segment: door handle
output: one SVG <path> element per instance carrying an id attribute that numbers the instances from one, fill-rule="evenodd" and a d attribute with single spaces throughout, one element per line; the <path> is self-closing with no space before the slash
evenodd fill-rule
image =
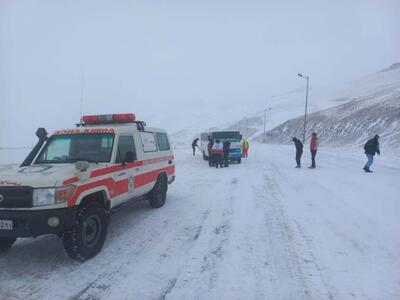
<path id="1" fill-rule="evenodd" d="M 126 175 L 128 173 L 124 172 L 119 173 L 117 176 L 120 176 L 118 177 Z"/>
<path id="2" fill-rule="evenodd" d="M 172 164 L 172 160 L 170 160 L 169 159 L 168 164 Z"/>

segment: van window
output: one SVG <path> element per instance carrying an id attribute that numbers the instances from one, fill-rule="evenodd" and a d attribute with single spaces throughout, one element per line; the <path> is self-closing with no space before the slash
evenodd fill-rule
<path id="1" fill-rule="evenodd" d="M 167 135 L 164 133 L 156 133 L 157 137 L 157 139 L 159 151 L 165 151 L 170 150 L 170 146 Z"/>
<path id="2" fill-rule="evenodd" d="M 117 150 L 116 163 L 123 163 L 121 162 L 125 159 L 127 151 L 128 152 L 134 152 L 135 161 L 137 159 L 136 154 L 133 138 L 134 137 L 130 136 L 126 135 L 128 136 L 121 136 L 119 137 L 118 146 Z"/>
<path id="3" fill-rule="evenodd" d="M 154 133 L 150 132 L 141 132 L 140 134 L 142 142 L 143 150 L 145 152 L 153 152 L 157 151 L 157 147 L 156 140 Z"/>

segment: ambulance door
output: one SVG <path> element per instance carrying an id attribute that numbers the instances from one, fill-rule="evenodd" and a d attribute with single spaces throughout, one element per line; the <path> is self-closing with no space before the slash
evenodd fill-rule
<path id="1" fill-rule="evenodd" d="M 115 188 L 118 195 L 116 201 L 116 205 L 126 201 L 137 196 L 137 192 L 135 189 L 135 182 L 134 184 L 135 175 L 140 171 L 140 167 L 137 162 L 137 156 L 134 139 L 132 134 L 122 134 L 119 136 L 115 164 L 121 166 L 120 170 L 115 173 Z"/>

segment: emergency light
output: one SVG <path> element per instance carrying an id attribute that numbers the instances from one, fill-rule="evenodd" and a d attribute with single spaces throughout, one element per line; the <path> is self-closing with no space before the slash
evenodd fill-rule
<path id="1" fill-rule="evenodd" d="M 135 115 L 132 113 L 127 113 L 125 114 L 116 114 L 96 115 L 87 115 L 83 116 L 81 120 L 83 124 L 96 124 L 117 123 L 128 123 L 135 122 Z"/>

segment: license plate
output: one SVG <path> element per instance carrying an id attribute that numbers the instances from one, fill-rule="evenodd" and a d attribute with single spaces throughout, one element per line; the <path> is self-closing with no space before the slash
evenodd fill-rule
<path id="1" fill-rule="evenodd" d="M 0 230 L 13 230 L 13 221 L 11 220 L 0 220 Z"/>

